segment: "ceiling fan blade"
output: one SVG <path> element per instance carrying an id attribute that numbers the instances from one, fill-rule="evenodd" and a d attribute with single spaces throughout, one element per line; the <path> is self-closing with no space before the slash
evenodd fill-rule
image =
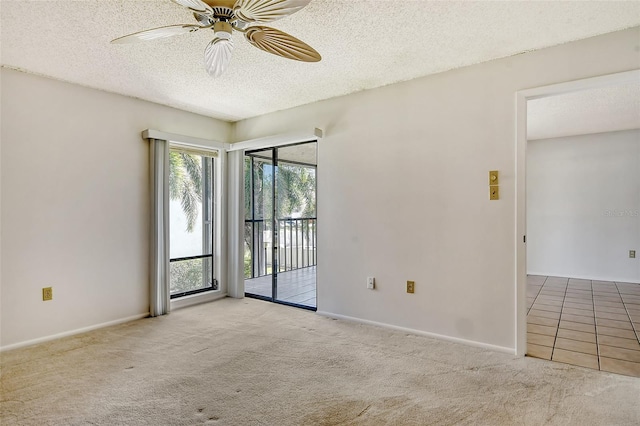
<path id="1" fill-rule="evenodd" d="M 311 0 L 237 0 L 234 8 L 234 12 L 237 17 L 246 22 L 253 22 L 264 23 L 274 21 L 292 14 L 307 6 Z"/>
<path id="2" fill-rule="evenodd" d="M 277 29 L 263 26 L 254 26 L 248 28 L 245 33 L 246 39 L 254 46 L 265 51 L 285 58 L 307 62 L 317 62 L 322 59 L 320 54 L 314 49 L 305 43 L 294 37 Z"/>
<path id="3" fill-rule="evenodd" d="M 170 37 L 176 35 L 193 32 L 204 27 L 196 25 L 184 24 L 182 25 L 174 25 L 161 27 L 138 32 L 114 39 L 110 43 L 132 43 L 152 40 Z"/>
<path id="4" fill-rule="evenodd" d="M 211 7 L 202 1 L 200 0 L 170 0 L 175 3 L 189 9 L 194 12 L 207 14 L 208 15 L 212 15 L 213 11 Z"/>
<path id="5" fill-rule="evenodd" d="M 217 77 L 221 76 L 227 68 L 231 60 L 234 45 L 232 38 L 223 38 L 217 37 L 209 43 L 205 49 L 205 67 L 210 76 Z"/>

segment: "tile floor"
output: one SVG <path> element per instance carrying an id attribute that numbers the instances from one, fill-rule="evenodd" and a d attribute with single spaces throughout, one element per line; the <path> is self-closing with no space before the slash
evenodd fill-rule
<path id="1" fill-rule="evenodd" d="M 539 276 L 528 276 L 527 289 L 527 356 L 541 358 L 631 376 L 640 377 L 640 284 Z"/>

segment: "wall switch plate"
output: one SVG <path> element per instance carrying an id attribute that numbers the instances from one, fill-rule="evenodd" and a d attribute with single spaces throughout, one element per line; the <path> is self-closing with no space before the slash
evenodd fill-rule
<path id="1" fill-rule="evenodd" d="M 367 288 L 370 289 L 375 289 L 375 278 L 373 277 L 368 277 L 367 280 Z"/>
<path id="2" fill-rule="evenodd" d="M 42 288 L 42 299 L 43 301 L 47 301 L 52 300 L 52 287 Z"/>
<path id="3" fill-rule="evenodd" d="M 489 174 L 489 185 L 499 185 L 499 172 L 497 171 L 490 171 Z"/>
<path id="4" fill-rule="evenodd" d="M 406 289 L 407 293 L 411 293 L 412 295 L 415 291 L 415 282 L 413 281 L 407 281 L 407 284 Z"/>
<path id="5" fill-rule="evenodd" d="M 629 250 L 629 258 L 636 258 L 636 251 L 634 250 Z"/>
<path id="6" fill-rule="evenodd" d="M 499 200 L 499 186 L 495 185 L 497 186 L 490 186 L 490 200 Z"/>

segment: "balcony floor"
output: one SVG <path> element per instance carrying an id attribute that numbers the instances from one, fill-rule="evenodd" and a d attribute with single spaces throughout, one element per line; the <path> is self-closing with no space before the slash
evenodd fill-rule
<path id="1" fill-rule="evenodd" d="M 278 300 L 316 308 L 316 267 L 312 266 L 286 272 L 280 272 L 278 275 Z M 272 276 L 268 275 L 262 277 L 245 280 L 245 293 L 250 294 L 271 297 L 272 283 Z"/>

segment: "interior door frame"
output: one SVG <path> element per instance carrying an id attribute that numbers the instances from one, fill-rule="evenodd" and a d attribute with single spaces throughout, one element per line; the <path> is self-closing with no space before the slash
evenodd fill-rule
<path id="1" fill-rule="evenodd" d="M 594 89 L 619 84 L 640 82 L 640 69 L 629 71 L 594 77 L 523 90 L 516 92 L 516 170 L 515 187 L 516 191 L 515 204 L 516 217 L 515 242 L 516 261 L 515 270 L 516 297 L 515 304 L 515 355 L 522 356 L 526 355 L 527 337 L 526 306 L 526 285 L 527 277 L 526 254 L 526 159 L 527 137 L 527 100 L 538 99 L 590 89 Z"/>

